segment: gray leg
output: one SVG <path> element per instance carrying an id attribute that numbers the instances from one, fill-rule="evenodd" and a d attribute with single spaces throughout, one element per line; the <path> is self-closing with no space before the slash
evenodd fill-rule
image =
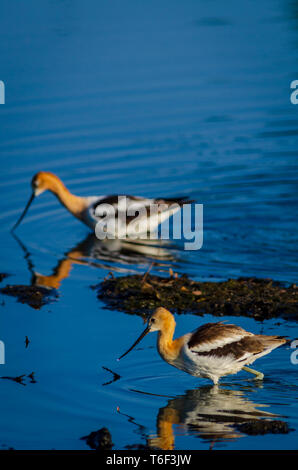
<path id="1" fill-rule="evenodd" d="M 258 380 L 262 380 L 264 378 L 264 374 L 248 367 L 244 366 L 241 368 L 246 371 L 255 375 L 256 376 L 255 379 Z"/>

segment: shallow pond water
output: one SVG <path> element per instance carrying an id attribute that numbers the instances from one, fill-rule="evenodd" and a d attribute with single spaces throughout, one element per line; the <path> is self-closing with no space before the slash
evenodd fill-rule
<path id="1" fill-rule="evenodd" d="M 210 1 L 120 2 L 45 1 L 42 7 L 35 1 L 2 3 L 0 9 L 0 79 L 5 82 L 6 104 L 0 106 L 0 226 L 1 272 L 9 274 L 0 285 L 43 285 L 55 288 L 57 294 L 37 310 L 6 295 L 0 296 L 0 340 L 5 344 L 5 364 L 0 366 L 0 377 L 22 377 L 21 382 L 0 379 L 0 447 L 22 449 L 87 449 L 86 440 L 79 439 L 105 426 L 110 430 L 115 450 L 138 444 L 180 449 L 297 449 L 298 410 L 297 395 L 297 365 L 291 364 L 291 348 L 282 347 L 258 361 L 255 367 L 265 373 L 265 381 L 257 386 L 244 372 L 224 379 L 217 389 L 167 365 L 157 355 L 154 335 L 149 335 L 139 347 L 119 363 L 115 360 L 132 342 L 144 327 L 140 317 L 106 309 L 90 286 L 102 281 L 111 270 L 116 275 L 145 272 L 155 259 L 154 273 L 167 274 L 170 267 L 177 273 L 187 273 L 192 279 L 220 281 L 241 276 L 269 277 L 287 283 L 297 282 L 297 109 L 290 101 L 290 82 L 297 78 L 298 13 L 296 3 L 289 0 L 228 2 Z M 84 226 L 75 220 L 47 193 L 36 200 L 13 238 L 9 231 L 30 196 L 30 179 L 38 169 L 57 173 L 74 193 L 84 195 L 123 193 L 151 196 L 186 195 L 204 205 L 204 244 L 200 251 L 184 251 L 181 241 L 147 253 L 116 246 L 98 246 Z M 230 316 L 228 320 L 252 331 L 297 337 L 296 323 L 282 318 L 260 322 L 247 318 Z M 240 417 L 274 419 L 286 421 L 291 431 L 287 434 L 248 435 L 238 430 Z M 211 316 L 177 315 L 177 334 L 188 332 L 204 322 L 217 320 Z"/>

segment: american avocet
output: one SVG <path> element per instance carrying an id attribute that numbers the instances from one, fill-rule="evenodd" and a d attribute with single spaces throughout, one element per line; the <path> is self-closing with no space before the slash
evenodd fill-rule
<path id="1" fill-rule="evenodd" d="M 113 214 L 116 220 L 115 226 L 115 235 L 118 236 L 124 234 L 130 235 L 126 230 L 129 223 L 137 218 L 140 224 L 145 221 L 146 233 L 149 226 L 151 231 L 180 209 L 183 204 L 193 202 L 184 197 L 172 198 L 159 198 L 153 199 L 140 197 L 136 196 L 122 195 L 96 196 L 82 197 L 72 194 L 54 173 L 41 171 L 36 174 L 31 181 L 32 193 L 30 198 L 23 212 L 11 230 L 15 230 L 25 216 L 29 208 L 35 197 L 48 190 L 54 194 L 70 213 L 94 230 L 96 225 L 102 218 L 99 214 L 100 206 L 107 205 L 113 208 Z M 149 212 L 153 206 L 157 209 L 157 213 Z M 140 217 L 140 214 L 144 214 L 145 210 L 145 217 Z M 131 209 L 133 215 L 128 215 Z"/>
<path id="2" fill-rule="evenodd" d="M 159 307 L 154 312 L 149 319 L 145 330 L 135 342 L 119 359 L 123 357 L 135 347 L 148 332 L 159 331 L 157 347 L 159 353 L 164 360 L 171 365 L 194 376 L 208 378 L 216 385 L 220 377 L 237 373 L 242 369 L 255 375 L 257 379 L 263 379 L 263 374 L 245 366 L 269 353 L 274 349 L 288 341 L 284 338 L 279 336 L 269 336 L 250 333 L 238 326 L 220 322 L 204 324 L 193 332 L 184 335 L 174 340 L 173 339 L 175 324 L 174 316 L 166 309 Z"/>

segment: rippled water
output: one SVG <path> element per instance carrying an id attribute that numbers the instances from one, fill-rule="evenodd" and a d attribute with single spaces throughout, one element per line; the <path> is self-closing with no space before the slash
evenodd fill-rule
<path id="1" fill-rule="evenodd" d="M 295 2 L 278 0 L 218 2 L 188 1 L 143 2 L 47 1 L 41 6 L 33 0 L 22 3 L 6 2 L 0 5 L 0 78 L 6 84 L 6 104 L 0 107 L 0 215 L 1 271 L 11 275 L 0 284 L 29 284 L 37 280 L 57 283 L 59 298 L 37 311 L 9 297 L 1 295 L 0 339 L 5 343 L 6 365 L 0 365 L 0 375 L 12 377 L 35 372 L 36 384 L 24 377 L 25 386 L 9 380 L 0 380 L 0 446 L 21 449 L 87 449 L 86 442 L 80 438 L 105 426 L 110 430 L 116 449 L 149 441 L 164 448 L 189 449 L 223 448 L 228 449 L 291 449 L 297 447 L 297 365 L 290 364 L 290 350 L 283 347 L 258 362 L 266 378 L 262 386 L 246 381 L 245 373 L 225 379 L 218 390 L 168 366 L 157 356 L 153 335 L 145 339 L 143 345 L 119 364 L 115 361 L 142 329 L 140 318 L 105 309 L 89 286 L 101 281 L 111 269 L 114 273 L 144 272 L 152 261 L 146 256 L 125 251 L 95 252 L 85 227 L 70 216 L 49 193 L 36 200 L 14 239 L 9 231 L 29 197 L 31 176 L 40 169 L 57 173 L 74 193 L 82 195 L 107 194 L 116 192 L 152 196 L 186 195 L 204 204 L 204 245 L 200 251 L 184 252 L 181 241 L 167 248 L 170 256 L 153 269 L 158 273 L 172 269 L 200 280 L 248 276 L 267 277 L 286 282 L 297 282 L 297 109 L 290 101 L 290 82 L 297 78 L 298 12 Z M 284 435 L 247 436 L 234 429 L 237 416 L 249 413 L 256 417 L 255 408 L 286 421 L 293 431 Z M 230 319 L 252 331 L 296 337 L 295 323 L 273 320 L 260 323 L 240 317 Z M 187 314 L 178 318 L 177 334 L 196 328 L 202 319 Z M 112 383 L 113 376 L 103 366 L 122 376 Z M 218 417 L 224 406 L 227 416 L 225 420 Z M 25 335 L 32 341 L 25 349 Z M 204 316 L 204 321 L 214 320 L 213 316 Z"/>

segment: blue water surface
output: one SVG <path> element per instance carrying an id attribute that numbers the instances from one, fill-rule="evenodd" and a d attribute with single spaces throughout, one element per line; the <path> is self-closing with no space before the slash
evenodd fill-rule
<path id="1" fill-rule="evenodd" d="M 151 272 L 167 275 L 169 267 L 194 279 L 220 281 L 241 276 L 269 277 L 287 284 L 297 282 L 297 181 L 298 107 L 290 102 L 290 83 L 297 78 L 298 10 L 293 0 L 204 1 L 200 0 L 129 1 L 29 0 L 25 2 L 0 2 L 0 78 L 5 84 L 5 105 L 0 105 L 0 227 L 1 271 L 10 275 L 0 285 L 42 283 L 56 282 L 58 298 L 38 310 L 5 295 L 0 296 L 0 339 L 5 345 L 5 365 L 0 365 L 0 376 L 16 377 L 25 374 L 23 385 L 10 380 L 0 380 L 0 447 L 24 449 L 89 449 L 82 437 L 107 426 L 116 450 L 146 443 L 166 449 L 297 449 L 298 410 L 297 403 L 297 366 L 290 361 L 292 350 L 284 346 L 259 360 L 256 367 L 266 373 L 263 384 L 252 383 L 245 372 L 224 379 L 218 389 L 213 389 L 207 380 L 198 380 L 165 364 L 157 354 L 154 335 L 146 337 L 140 347 L 118 363 L 116 359 L 144 328 L 142 318 L 107 309 L 90 287 L 104 279 L 111 270 L 116 275 L 145 272 L 153 259 L 159 259 Z M 88 229 L 68 214 L 48 192 L 36 199 L 14 238 L 9 231 L 30 197 L 30 180 L 39 169 L 56 173 L 75 194 L 86 195 L 125 193 L 152 197 L 186 195 L 204 205 L 204 245 L 199 251 L 184 251 L 181 241 L 165 248 L 167 256 L 113 250 L 98 254 L 88 236 Z M 239 416 L 284 420 L 291 430 L 288 434 L 248 436 L 234 427 Z M 260 322 L 244 317 L 226 318 L 256 333 L 298 336 L 295 321 L 276 319 Z M 205 321 L 217 321 L 213 316 L 179 315 L 177 319 L 177 335 L 192 330 Z M 116 382 L 108 368 L 122 377 Z M 34 371 L 35 383 L 27 376 Z M 31 340 L 26 349 L 25 336 Z"/>

